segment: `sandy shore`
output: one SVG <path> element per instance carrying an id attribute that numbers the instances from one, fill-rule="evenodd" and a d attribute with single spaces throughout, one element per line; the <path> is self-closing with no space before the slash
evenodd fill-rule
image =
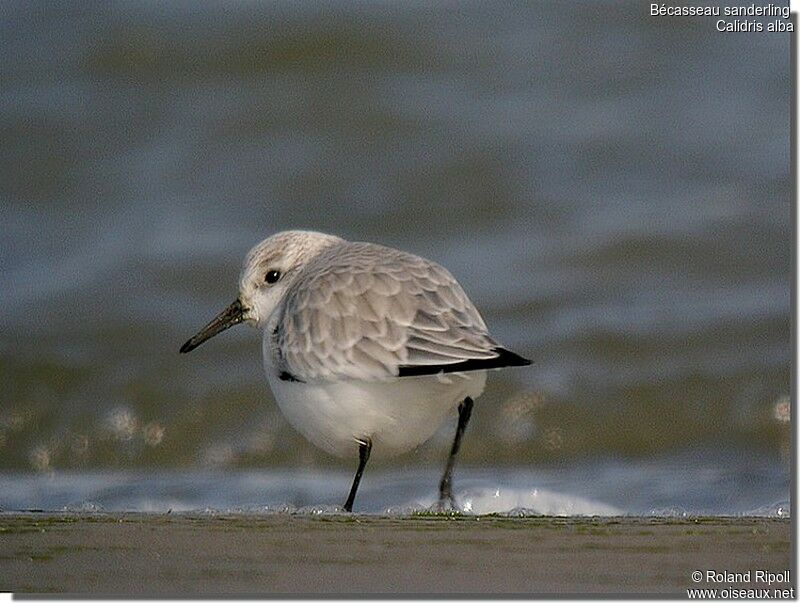
<path id="1" fill-rule="evenodd" d="M 687 587 L 715 585 L 691 583 L 691 571 L 712 569 L 739 572 L 761 569 L 780 573 L 790 568 L 790 522 L 777 519 L 638 519 L 443 517 L 396 518 L 270 515 L 185 516 L 133 514 L 4 514 L 0 514 L 0 590 L 24 593 L 156 594 L 407 593 L 585 593 L 589 592 L 672 593 L 684 599 Z M 765 585 L 738 585 L 749 589 Z"/>

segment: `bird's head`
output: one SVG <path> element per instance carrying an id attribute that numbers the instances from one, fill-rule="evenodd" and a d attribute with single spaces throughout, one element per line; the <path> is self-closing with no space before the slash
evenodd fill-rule
<path id="1" fill-rule="evenodd" d="M 207 340 L 230 327 L 243 322 L 262 328 L 266 325 L 270 316 L 278 306 L 284 294 L 308 262 L 330 245 L 341 242 L 340 238 L 322 233 L 307 231 L 285 231 L 273 235 L 254 246 L 246 256 L 239 280 L 239 294 L 236 300 L 227 307 L 181 347 L 181 353 L 186 353 L 194 349 Z"/>

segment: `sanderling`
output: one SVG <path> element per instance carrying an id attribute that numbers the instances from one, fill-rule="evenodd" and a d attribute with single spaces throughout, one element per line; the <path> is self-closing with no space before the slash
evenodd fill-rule
<path id="1" fill-rule="evenodd" d="M 347 241 L 332 235 L 306 231 L 283 231 L 264 240 L 248 252 L 240 277 L 238 298 L 182 346 L 179 352 L 189 352 L 211 337 L 243 321 L 262 330 L 264 366 L 271 390 L 289 423 L 315 445 L 338 457 L 358 456 L 358 466 L 344 509 L 350 512 L 369 454 L 389 456 L 405 452 L 428 440 L 452 410 L 459 409 L 456 432 L 439 489 L 439 508 L 455 507 L 451 483 L 454 462 L 476 397 L 484 391 L 487 369 L 528 365 L 530 361 L 502 347 L 488 332 L 485 322 L 454 277 L 444 267 L 421 257 L 375 244 Z"/>

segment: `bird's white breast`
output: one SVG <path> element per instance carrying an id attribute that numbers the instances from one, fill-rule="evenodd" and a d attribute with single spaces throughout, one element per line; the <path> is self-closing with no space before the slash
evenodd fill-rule
<path id="1" fill-rule="evenodd" d="M 396 378 L 384 381 L 364 381 L 350 380 L 311 382 L 306 383 L 280 379 L 268 336 L 263 341 L 264 365 L 268 381 L 278 404 L 289 423 L 315 445 L 331 454 L 342 457 L 357 457 L 358 441 L 367 438 L 371 439 L 373 456 L 391 456 L 405 452 L 428 440 L 465 397 L 478 397 L 485 387 L 486 372 L 480 371 L 433 376 Z"/>

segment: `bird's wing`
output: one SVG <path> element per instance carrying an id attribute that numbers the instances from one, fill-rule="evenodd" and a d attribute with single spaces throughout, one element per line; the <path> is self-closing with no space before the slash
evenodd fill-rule
<path id="1" fill-rule="evenodd" d="M 464 363 L 497 359 L 499 346 L 488 334 L 484 321 L 453 276 L 443 267 L 417 256 L 370 244 L 352 243 L 325 253 L 311 262 L 286 293 L 273 339 L 279 362 L 291 377 L 304 381 L 353 379 L 362 380 L 385 380 L 400 376 L 436 373 L 457 365 L 463 370 L 490 368 Z"/>

